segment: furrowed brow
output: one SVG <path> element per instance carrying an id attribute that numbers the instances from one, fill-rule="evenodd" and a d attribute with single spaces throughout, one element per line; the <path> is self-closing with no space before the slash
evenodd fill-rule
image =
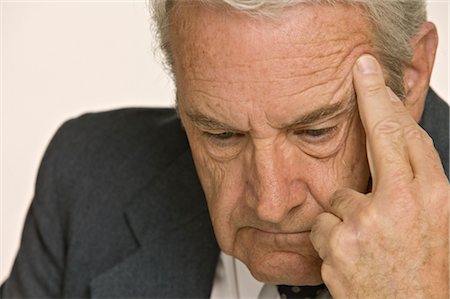
<path id="1" fill-rule="evenodd" d="M 224 123 L 208 116 L 200 113 L 187 113 L 187 115 L 194 125 L 200 128 L 208 130 L 233 130 L 237 131 L 236 129 L 231 126 Z"/>
<path id="2" fill-rule="evenodd" d="M 285 128 L 286 127 L 307 126 L 321 121 L 327 118 L 351 111 L 354 107 L 356 103 L 356 99 L 355 94 L 353 94 L 351 100 L 337 102 L 330 105 L 324 106 L 312 111 L 300 116 L 296 120 L 291 123 L 285 124 Z"/>

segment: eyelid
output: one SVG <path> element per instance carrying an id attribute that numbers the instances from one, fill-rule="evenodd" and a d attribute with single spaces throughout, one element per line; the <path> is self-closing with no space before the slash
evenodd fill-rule
<path id="1" fill-rule="evenodd" d="M 321 128 L 313 129 L 315 128 L 309 129 L 302 129 L 294 131 L 294 133 L 299 140 L 306 143 L 319 145 L 319 144 L 330 141 L 338 134 L 339 130 L 339 125 L 335 125 L 333 126 L 325 127 Z M 313 132 L 313 131 L 317 131 L 318 132 L 323 131 L 323 134 L 314 135 L 312 134 L 308 134 L 308 131 Z"/>
<path id="2" fill-rule="evenodd" d="M 225 133 L 229 133 L 235 135 L 244 135 L 246 134 L 242 132 L 229 129 L 230 130 L 226 129 L 224 130 L 222 129 L 207 129 L 201 131 L 205 134 L 212 135 L 220 135 Z"/>
<path id="3" fill-rule="evenodd" d="M 298 128 L 293 130 L 294 133 L 298 133 L 313 132 L 318 132 L 320 131 L 326 133 L 333 131 L 334 131 L 337 129 L 338 125 L 333 125 L 329 126 L 316 128 Z"/>
<path id="4" fill-rule="evenodd" d="M 298 125 L 290 129 L 294 130 L 292 131 L 299 130 L 310 130 L 308 129 L 315 130 L 319 130 L 319 129 L 331 127 L 336 126 L 336 124 L 340 122 L 340 119 L 346 116 L 348 116 L 344 113 L 340 113 L 332 116 L 322 120 L 317 121 L 313 123 L 301 125 Z"/>
<path id="5" fill-rule="evenodd" d="M 219 131 L 215 132 L 207 131 L 203 131 L 203 133 L 202 133 L 210 143 L 220 146 L 231 146 L 235 145 L 239 143 L 241 138 L 245 136 L 245 134 L 243 133 L 232 131 Z M 230 136 L 220 136 L 223 134 L 230 134 Z"/>
<path id="6" fill-rule="evenodd" d="M 337 129 L 337 125 L 333 126 L 320 128 L 306 129 L 301 130 L 301 131 L 308 132 L 321 132 L 325 134 L 335 131 Z"/>
<path id="7" fill-rule="evenodd" d="M 223 137 L 225 134 L 229 134 L 231 139 L 231 137 L 234 137 L 240 135 L 239 133 L 231 131 L 212 132 L 207 131 L 203 132 L 211 137 L 215 137 L 213 138 L 219 137 Z M 218 138 L 220 139 L 222 138 Z"/>

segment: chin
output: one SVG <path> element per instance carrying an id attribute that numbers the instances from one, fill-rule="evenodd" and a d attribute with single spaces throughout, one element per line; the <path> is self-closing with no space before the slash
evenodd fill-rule
<path id="1" fill-rule="evenodd" d="M 287 252 L 272 252 L 264 255 L 259 258 L 254 256 L 251 258 L 243 261 L 247 266 L 254 277 L 259 281 L 270 284 L 277 285 L 281 284 L 288 285 L 318 285 L 322 283 L 321 272 L 321 266 L 322 262 L 320 258 L 311 256 L 304 256 L 297 253 Z"/>

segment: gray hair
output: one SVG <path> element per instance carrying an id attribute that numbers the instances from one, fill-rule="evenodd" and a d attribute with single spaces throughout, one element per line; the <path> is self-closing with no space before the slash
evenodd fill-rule
<path id="1" fill-rule="evenodd" d="M 404 98 L 405 94 L 403 80 L 404 66 L 411 61 L 412 53 L 411 39 L 415 36 L 421 26 L 426 20 L 426 0 L 196 0 L 206 5 L 223 6 L 253 15 L 271 15 L 290 6 L 300 3 L 315 5 L 335 5 L 340 4 L 360 7 L 366 12 L 366 16 L 373 29 L 373 46 L 387 74 L 387 84 L 400 98 Z M 169 33 L 169 29 L 171 24 L 170 15 L 177 3 L 194 0 L 151 0 L 153 15 L 158 42 L 164 56 L 166 66 L 173 76 L 173 61 Z"/>

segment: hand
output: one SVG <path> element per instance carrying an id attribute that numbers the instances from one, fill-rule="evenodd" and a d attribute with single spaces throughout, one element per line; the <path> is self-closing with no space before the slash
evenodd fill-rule
<path id="1" fill-rule="evenodd" d="M 319 215 L 310 235 L 312 243 L 323 261 L 321 270 L 322 278 L 334 298 L 449 298 L 449 263 L 449 185 L 431 138 L 417 124 L 408 113 L 403 104 L 385 84 L 380 66 L 372 56 L 362 55 L 353 69 L 354 83 L 361 120 L 365 129 L 368 157 L 373 182 L 371 194 L 362 194 L 352 190 L 338 190 L 331 199 L 325 213 Z"/>

